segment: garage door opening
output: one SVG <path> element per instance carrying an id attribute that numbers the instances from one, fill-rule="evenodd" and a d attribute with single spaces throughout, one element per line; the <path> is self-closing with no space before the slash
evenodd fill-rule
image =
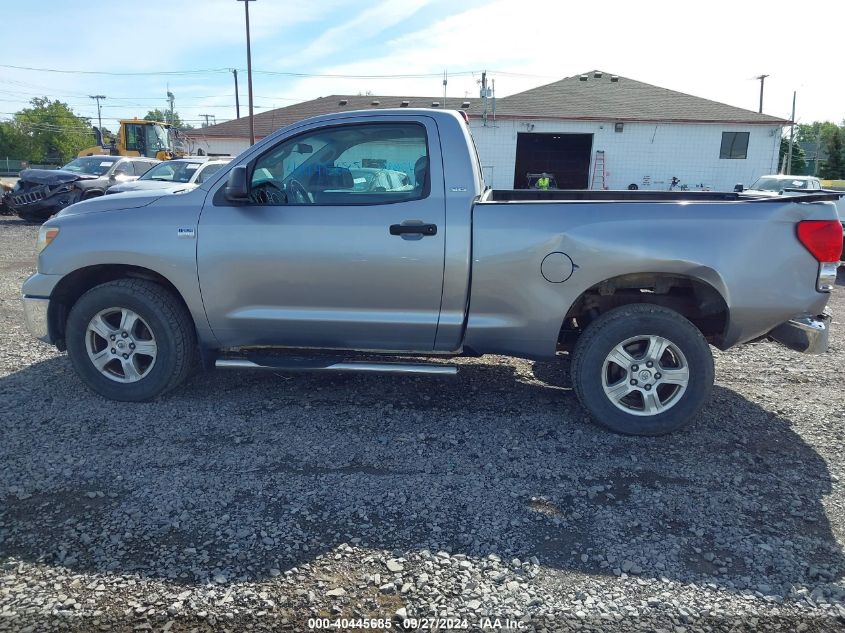
<path id="1" fill-rule="evenodd" d="M 559 189 L 588 189 L 589 173 L 593 135 L 587 134 L 518 133 L 514 182 L 514 189 L 529 189 L 527 174 L 545 172 L 553 175 Z"/>

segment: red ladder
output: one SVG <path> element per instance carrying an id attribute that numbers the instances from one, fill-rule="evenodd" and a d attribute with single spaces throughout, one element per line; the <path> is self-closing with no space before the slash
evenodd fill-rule
<path id="1" fill-rule="evenodd" d="M 594 190 L 596 189 L 607 190 L 605 152 L 601 150 L 597 150 L 595 158 L 592 179 L 590 188 Z"/>

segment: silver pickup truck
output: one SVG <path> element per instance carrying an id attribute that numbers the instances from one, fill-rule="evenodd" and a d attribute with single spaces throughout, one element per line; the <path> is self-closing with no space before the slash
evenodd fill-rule
<path id="1" fill-rule="evenodd" d="M 22 286 L 26 320 L 31 333 L 67 352 L 82 381 L 107 399 L 145 401 L 176 387 L 197 367 L 449 374 L 458 370 L 446 359 L 462 355 L 500 354 L 535 359 L 569 356 L 574 390 L 596 421 L 617 432 L 652 436 L 669 432 L 688 422 L 707 400 L 715 377 L 710 345 L 723 349 L 769 336 L 805 353 L 825 351 L 830 318 L 823 313 L 834 282 L 842 235 L 830 194 L 758 199 L 741 193 L 617 191 L 501 191 L 487 189 L 464 115 L 448 111 L 401 109 L 332 114 L 306 120 L 271 134 L 193 191 L 126 193 L 74 204 L 43 225 L 38 238 L 38 271 Z M 378 187 L 366 179 L 367 169 L 386 172 Z"/>

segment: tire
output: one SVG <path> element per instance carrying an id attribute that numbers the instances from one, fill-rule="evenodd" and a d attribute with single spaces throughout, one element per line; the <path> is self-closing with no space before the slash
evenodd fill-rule
<path id="1" fill-rule="evenodd" d="M 135 279 L 122 279 L 96 286 L 84 294 L 72 307 L 66 323 L 66 341 L 68 354 L 76 372 L 87 386 L 99 394 L 112 400 L 137 402 L 150 400 L 176 387 L 187 378 L 197 362 L 197 341 L 193 322 L 185 307 L 170 291 L 151 281 Z M 97 330 L 89 329 L 99 315 Z M 125 329 L 121 323 L 135 323 Z M 100 367 L 95 366 L 95 358 L 99 359 Z M 122 337 L 123 330 L 127 332 L 127 338 Z"/>
<path id="2" fill-rule="evenodd" d="M 690 321 L 671 309 L 649 304 L 634 304 L 614 309 L 602 315 L 587 327 L 575 344 L 571 365 L 572 382 L 576 394 L 582 404 L 599 424 L 617 433 L 642 436 L 656 436 L 670 433 L 687 425 L 708 400 L 714 381 L 713 358 L 708 344 L 700 332 Z"/>

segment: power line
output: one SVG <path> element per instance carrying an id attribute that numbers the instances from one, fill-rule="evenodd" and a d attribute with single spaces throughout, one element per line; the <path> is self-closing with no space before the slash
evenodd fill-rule
<path id="1" fill-rule="evenodd" d="M 234 69 L 230 68 L 216 68 L 158 71 L 148 71 L 126 72 L 31 67 L 6 64 L 0 64 L 0 68 L 4 68 L 34 72 L 115 76 L 168 76 L 231 73 Z M 274 76 L 317 78 L 356 79 L 404 79 L 427 78 L 442 78 L 442 72 L 424 73 L 382 74 L 362 74 L 318 73 L 278 71 L 253 69 L 253 73 Z M 540 75 L 507 71 L 489 71 L 490 73 L 517 77 L 550 78 L 551 76 Z M 464 70 L 462 71 L 450 71 L 451 76 L 467 76 L 480 73 L 480 70 Z"/>

